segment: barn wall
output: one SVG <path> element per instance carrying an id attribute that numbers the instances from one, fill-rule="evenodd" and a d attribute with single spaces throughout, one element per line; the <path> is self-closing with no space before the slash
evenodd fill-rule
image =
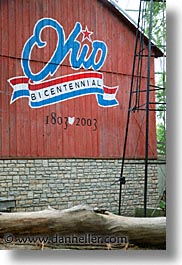
<path id="1" fill-rule="evenodd" d="M 118 203 L 119 183 L 114 182 L 120 176 L 121 158 L 122 157 L 130 87 L 135 39 L 135 33 L 101 1 L 93 0 L 32 0 L 28 1 L 16 0 L 0 1 L 0 27 L 1 31 L 0 46 L 0 198 L 15 197 L 17 210 L 27 211 L 45 208 L 48 204 L 61 209 L 80 203 L 103 206 L 117 213 Z M 42 49 L 34 45 L 30 58 L 21 53 L 27 40 L 32 36 L 35 24 L 43 18 L 53 19 L 62 25 L 66 40 L 78 21 L 83 28 L 77 39 L 83 49 L 84 44 L 89 46 L 88 56 L 92 53 L 92 41 L 101 41 L 107 45 L 107 56 L 103 65 L 95 74 L 102 74 L 104 85 L 113 88 L 117 87 L 115 98 L 118 104 L 103 107 L 98 104 L 97 95 L 92 93 L 38 108 L 33 108 L 27 97 L 23 93 L 13 102 L 13 92 L 17 85 L 14 79 L 20 76 L 26 77 L 22 65 L 28 58 L 33 73 L 40 72 L 50 59 L 57 44 L 57 33 L 52 27 L 46 27 L 41 34 L 42 40 L 47 41 L 47 45 Z M 132 165 L 127 167 L 126 174 L 128 180 L 123 189 L 123 214 L 132 215 L 135 207 L 143 204 L 143 165 L 136 167 Z M 143 159 L 145 155 L 145 112 L 134 112 L 131 118 L 126 155 L 127 159 Z M 83 73 L 83 77 L 90 72 L 94 72 L 92 68 L 85 68 L 75 69 L 68 53 L 53 75 L 39 81 L 48 81 L 58 78 Z M 157 185 L 157 170 L 155 166 L 149 166 L 149 206 L 155 206 L 158 198 Z M 156 118 L 154 112 L 150 112 L 149 157 L 153 159 L 157 159 L 156 138 Z M 147 74 L 147 59 L 143 59 L 141 87 L 146 88 Z M 83 38 L 83 32 L 87 28 L 92 33 L 91 40 Z M 154 83 L 154 60 L 151 59 L 151 83 Z M 144 92 L 140 99 L 141 105 L 145 103 L 146 96 Z M 155 96 L 152 92 L 149 101 L 154 102 Z M 95 60 L 99 59 L 99 51 Z M 37 86 L 31 86 L 33 90 Z"/>
<path id="2" fill-rule="evenodd" d="M 18 0 L 6 1 L 0 0 L 0 24 L 1 28 L 0 49 L 0 158 L 106 158 L 120 158 L 122 155 L 128 106 L 135 41 L 135 34 L 131 29 L 100 1 L 96 0 L 38 0 L 22 1 Z M 126 151 L 126 158 L 144 158 L 145 152 L 145 114 L 142 110 L 132 115 L 128 139 L 128 147 Z M 87 89 L 88 94 L 82 96 L 84 85 L 79 91 L 80 95 L 56 102 L 52 102 L 54 94 L 63 96 L 63 92 L 56 92 L 62 81 L 55 85 L 54 81 L 65 76 L 64 80 L 71 76 L 82 73 L 82 77 L 89 81 L 89 74 L 94 74 L 103 76 L 92 83 L 92 87 Z M 74 49 L 68 52 L 63 61 L 59 61 L 63 50 L 62 47 L 57 54 L 56 60 L 50 63 L 51 57 L 55 52 L 58 40 L 56 28 L 62 27 L 62 31 L 65 35 L 65 41 L 70 40 L 69 37 L 77 22 L 81 28 L 79 34 L 75 40 L 70 41 L 69 46 L 80 45 L 79 53 Z M 45 47 L 38 48 L 36 44 L 32 48 L 31 52 L 25 48 L 27 42 L 34 36 L 36 23 L 41 21 L 44 17 L 51 23 L 56 20 L 56 27 L 46 26 L 41 33 L 41 39 L 47 43 Z M 46 77 L 42 74 L 36 87 L 37 80 L 28 87 L 28 81 L 21 81 L 16 78 L 28 75 L 23 66 L 28 60 L 32 74 L 37 74 L 45 67 L 53 67 L 58 66 L 54 74 Z M 149 157 L 156 158 L 156 121 L 154 112 L 150 112 Z M 74 60 L 82 49 L 87 47 L 89 51 L 85 59 L 94 54 L 91 66 L 76 68 Z M 101 84 L 103 80 L 103 87 L 108 86 L 103 97 L 107 98 L 112 95 L 107 93 L 117 87 L 114 100 L 108 100 L 106 105 L 100 103 L 94 89 L 101 91 Z M 97 44 L 99 48 L 101 44 L 107 46 L 107 55 L 101 68 L 95 70 L 93 66 L 94 62 L 98 62 L 101 55 L 101 50 L 94 50 L 92 45 Z M 142 89 L 145 89 L 147 81 L 147 58 L 144 58 L 142 64 Z M 151 63 L 151 83 L 153 83 L 154 75 L 154 62 L 152 58 Z M 45 95 L 45 102 L 40 101 L 42 106 L 36 105 L 35 98 L 40 100 Z M 146 96 L 143 92 L 140 99 L 141 106 L 145 103 Z M 70 84 L 70 91 L 77 92 L 73 80 Z M 46 86 L 46 91 L 42 92 L 42 85 L 44 81 L 49 81 Z M 90 39 L 83 34 L 87 28 L 90 33 Z M 155 96 L 152 92 L 149 101 L 154 102 Z M 27 95 L 28 91 L 22 89 L 28 88 L 32 96 Z"/>
<path id="3" fill-rule="evenodd" d="M 79 204 L 87 204 L 93 206 L 103 207 L 115 213 L 118 213 L 118 204 L 119 182 L 115 182 L 118 178 L 120 174 L 121 164 L 120 160 L 71 159 L 70 159 L 46 159 L 42 160 L 0 160 L 0 198 L 14 198 L 16 201 L 16 211 L 27 211 L 44 209 L 49 205 L 58 209 L 62 209 Z M 140 165 L 126 164 L 124 170 L 126 179 L 126 183 L 123 187 L 122 196 L 122 214 L 127 215 L 134 215 L 135 207 L 143 207 L 143 193 L 144 173 L 143 160 Z M 148 207 L 157 207 L 159 198 L 158 189 L 157 165 L 149 165 L 148 184 Z M 135 161 L 129 161 L 130 163 Z"/>

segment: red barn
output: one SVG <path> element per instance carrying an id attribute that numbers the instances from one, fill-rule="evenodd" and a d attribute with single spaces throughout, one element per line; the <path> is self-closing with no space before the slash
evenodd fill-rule
<path id="1" fill-rule="evenodd" d="M 44 209 L 49 205 L 61 209 L 82 203 L 94 206 L 101 205 L 109 210 L 116 212 L 118 207 L 119 181 L 124 142 L 131 82 L 135 42 L 137 28 L 129 17 L 110 1 L 100 0 L 0 0 L 0 128 L 0 211 L 5 209 L 3 205 L 9 205 L 9 210 L 16 204 L 16 211 L 27 211 Z M 145 156 L 145 111 L 136 111 L 131 114 L 126 154 L 125 171 L 126 183 L 122 191 L 122 214 L 133 215 L 136 207 L 143 207 L 143 193 L 144 173 L 142 160 Z M 159 199 L 158 188 L 158 169 L 156 163 L 151 160 L 157 158 L 156 137 L 156 121 L 155 112 L 149 112 L 149 157 L 151 161 L 148 167 L 148 207 L 156 207 Z M 144 55 L 142 59 L 141 80 L 141 88 L 145 90 L 147 85 L 147 63 L 148 39 L 144 35 Z M 162 55 L 161 51 L 152 44 L 151 73 L 151 84 L 154 84 L 154 58 Z M 140 106 L 144 105 L 146 101 L 146 93 L 140 93 Z M 150 93 L 150 102 L 155 102 L 155 91 Z M 132 108 L 136 97 L 133 97 Z"/>
<path id="2" fill-rule="evenodd" d="M 127 17 L 107 1 L 99 0 L 47 0 L 15 1 L 0 1 L 0 25 L 1 29 L 0 48 L 0 158 L 121 158 L 123 146 L 133 60 L 136 27 Z M 127 158 L 144 158 L 144 151 L 145 131 L 140 126 L 143 116 L 143 112 L 137 112 L 131 120 L 131 128 L 128 139 Z M 155 113 L 150 113 L 150 158 L 156 158 L 156 126 Z M 146 86 L 147 68 L 147 59 L 143 61 L 142 78 L 142 84 Z M 151 83 L 154 83 L 154 61 L 151 59 Z M 160 55 L 160 51 L 155 46 L 152 53 L 156 57 Z M 151 96 L 151 101 L 155 101 L 154 92 Z M 145 94 L 141 100 L 145 103 Z M 136 142 L 138 146 L 136 151 Z"/>

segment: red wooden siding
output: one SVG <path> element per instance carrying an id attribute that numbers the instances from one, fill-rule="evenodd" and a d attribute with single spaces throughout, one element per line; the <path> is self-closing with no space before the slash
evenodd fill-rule
<path id="1" fill-rule="evenodd" d="M 132 69 L 135 35 L 128 26 L 123 23 L 100 1 L 96 0 L 23 0 L 0 0 L 0 98 L 0 158 L 10 158 L 65 157 L 116 158 L 121 157 L 123 146 Z M 24 75 L 21 65 L 22 48 L 33 33 L 34 26 L 38 20 L 45 17 L 52 18 L 60 23 L 64 30 L 66 39 L 74 27 L 76 22 L 80 22 L 84 30 L 87 25 L 89 31 L 94 32 L 91 36 L 92 40 L 99 40 L 105 42 L 108 49 L 106 61 L 99 71 L 103 73 L 104 84 L 110 87 L 119 86 L 116 96 L 119 105 L 112 107 L 99 107 L 95 95 L 87 95 L 39 108 L 30 108 L 28 98 L 23 97 L 10 104 L 13 90 L 8 81 L 10 78 Z M 143 158 L 145 141 L 145 113 L 141 111 L 131 115 L 131 125 L 128 139 L 127 158 Z M 48 45 L 41 49 L 35 46 L 32 51 L 30 65 L 33 73 L 38 73 L 45 66 L 54 52 L 57 42 L 57 35 L 54 29 L 49 27 L 42 31 L 41 37 Z M 70 67 L 69 54 L 58 68 L 53 77 L 48 76 L 46 80 L 54 78 L 92 70 L 79 69 L 75 70 Z M 156 158 L 156 147 L 155 112 L 150 112 L 150 128 L 149 143 L 150 158 Z M 142 82 L 145 88 L 147 72 L 146 61 L 143 65 Z M 80 43 L 85 43 L 91 48 L 91 42 L 87 39 L 83 42 L 81 33 L 77 39 Z M 152 61 L 151 82 L 154 82 L 154 69 Z M 140 102 L 145 102 L 145 95 L 143 94 Z M 151 101 L 154 101 L 155 95 L 151 94 Z"/>

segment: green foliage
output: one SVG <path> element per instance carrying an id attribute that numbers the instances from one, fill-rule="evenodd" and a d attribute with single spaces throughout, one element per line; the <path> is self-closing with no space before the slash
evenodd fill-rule
<path id="1" fill-rule="evenodd" d="M 162 104 L 166 102 L 166 72 L 164 71 L 165 72 L 161 72 L 160 75 L 159 79 L 157 83 L 157 87 L 158 86 L 163 89 L 157 91 L 156 94 L 156 102 L 161 103 L 161 105 L 158 105 L 158 109 L 159 111 L 157 112 L 157 116 L 158 118 L 163 120 L 165 123 L 165 113 L 164 108 L 165 110 L 166 106 Z"/>
<path id="2" fill-rule="evenodd" d="M 164 123 L 159 123 L 157 126 L 157 145 L 158 155 L 161 156 L 165 156 L 166 152 L 166 129 L 164 125 Z"/>
<path id="3" fill-rule="evenodd" d="M 156 107 L 159 111 L 157 111 L 157 119 L 159 120 L 157 124 L 157 144 L 158 154 L 164 156 L 165 156 L 166 152 L 166 126 L 165 122 L 166 118 L 165 110 L 163 110 L 167 107 L 163 104 L 166 102 L 166 74 L 165 67 L 164 69 L 163 67 L 162 72 L 158 73 L 158 76 L 156 85 L 161 88 L 164 88 L 156 91 L 156 102 L 159 103 L 163 103 L 161 104 L 157 104 Z M 166 48 L 165 50 L 166 44 L 166 3 L 164 2 L 153 2 L 152 15 L 152 38 L 156 45 L 163 50 L 164 54 L 166 52 Z M 150 15 L 150 3 L 149 1 L 146 5 L 146 17 L 147 25 L 148 25 L 145 33 L 148 35 L 149 31 Z"/>
<path id="4" fill-rule="evenodd" d="M 163 48 L 164 50 L 166 39 L 166 3 L 164 2 L 153 2 L 152 15 L 152 33 L 153 39 L 158 46 Z M 148 2 L 146 8 L 146 17 L 147 25 L 149 25 L 150 17 L 150 2 Z M 148 36 L 149 31 L 149 27 L 147 27 L 146 33 Z"/>

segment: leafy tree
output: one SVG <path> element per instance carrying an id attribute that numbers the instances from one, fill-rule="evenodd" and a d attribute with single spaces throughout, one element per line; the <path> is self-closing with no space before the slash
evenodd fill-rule
<path id="1" fill-rule="evenodd" d="M 165 102 L 166 104 L 166 70 L 164 64 L 165 66 L 165 58 L 162 58 L 162 62 L 163 66 L 160 72 L 156 73 L 156 85 L 161 88 L 163 88 L 156 91 L 156 102 L 161 104 L 157 104 L 156 107 L 159 111 L 157 111 L 157 139 L 158 155 L 161 156 L 159 155 L 165 156 L 166 152 L 166 113 L 164 109 L 166 109 Z M 152 36 L 153 40 L 156 44 L 164 53 L 165 55 L 166 51 L 166 2 L 161 0 L 161 2 L 153 2 L 152 9 Z M 149 31 L 150 13 L 150 2 L 146 2 L 146 19 L 147 23 L 146 34 L 148 35 Z"/>
<path id="2" fill-rule="evenodd" d="M 152 33 L 153 39 L 158 46 L 163 48 L 165 51 L 166 41 L 166 2 L 161 0 L 161 2 L 154 2 L 153 0 L 152 9 Z M 146 19 L 148 26 L 150 19 L 150 2 L 147 2 L 146 5 Z M 147 36 L 149 32 L 149 26 L 147 27 L 146 31 Z"/>

